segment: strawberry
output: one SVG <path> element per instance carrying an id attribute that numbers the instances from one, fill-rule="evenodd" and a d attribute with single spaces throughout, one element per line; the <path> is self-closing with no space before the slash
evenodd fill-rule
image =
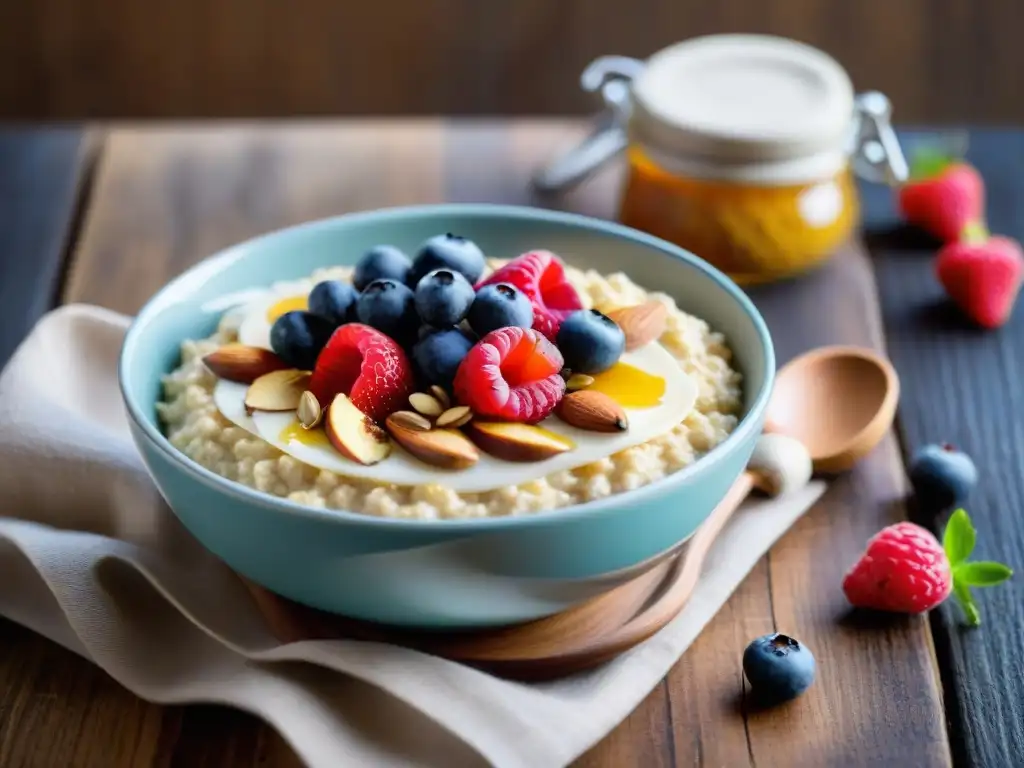
<path id="1" fill-rule="evenodd" d="M 935 265 L 936 275 L 951 299 L 969 318 L 984 328 L 996 328 L 1008 321 L 1024 278 L 1024 254 L 1019 243 L 1011 238 L 997 236 L 990 237 L 981 229 L 968 235 L 964 241 L 947 244 L 938 253 Z"/>
<path id="2" fill-rule="evenodd" d="M 923 613 L 942 603 L 953 592 L 971 625 L 980 624 L 980 615 L 970 592 L 970 586 L 991 586 L 1007 580 L 1013 571 L 1002 563 L 967 561 L 974 547 L 976 533 L 966 512 L 959 508 L 951 517 L 945 531 L 942 544 L 927 530 L 911 522 L 902 522 L 886 527 L 869 540 L 866 550 L 844 578 L 842 588 L 849 602 L 857 607 L 893 612 L 915 614 Z"/>
<path id="3" fill-rule="evenodd" d="M 563 264 L 553 253 L 546 251 L 532 251 L 521 255 L 493 273 L 477 285 L 477 289 L 490 284 L 507 283 L 517 287 L 530 300 L 534 313 L 533 327 L 554 343 L 561 321 L 573 312 L 583 308 L 581 300 L 575 290 L 565 277 Z"/>
<path id="4" fill-rule="evenodd" d="M 968 163 L 933 153 L 920 153 L 914 160 L 909 181 L 899 189 L 897 200 L 900 211 L 906 220 L 944 242 L 953 242 L 959 239 L 966 228 L 981 224 L 984 217 L 985 189 L 983 181 L 977 170 Z"/>
<path id="5" fill-rule="evenodd" d="M 310 382 L 310 390 L 320 403 L 326 405 L 339 393 L 346 394 L 355 406 L 366 415 L 379 422 L 395 411 L 402 408 L 414 390 L 415 383 L 412 366 L 404 351 L 392 338 L 371 327 L 357 322 L 341 326 L 334 332 L 318 357 Z"/>
<path id="6" fill-rule="evenodd" d="M 459 403 L 470 407 L 477 416 L 488 419 L 529 423 L 539 422 L 549 415 L 559 403 L 565 393 L 565 382 L 560 373 L 565 361 L 558 349 L 536 330 L 516 327 L 505 327 L 491 332 L 475 344 L 460 364 L 454 380 L 454 392 Z"/>

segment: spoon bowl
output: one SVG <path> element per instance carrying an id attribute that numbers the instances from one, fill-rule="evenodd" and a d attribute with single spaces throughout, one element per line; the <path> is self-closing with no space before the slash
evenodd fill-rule
<path id="1" fill-rule="evenodd" d="M 785 434 L 797 439 L 808 449 L 816 473 L 833 474 L 849 470 L 879 443 L 892 425 L 899 396 L 899 380 L 890 362 L 871 350 L 857 347 L 829 346 L 813 350 L 792 360 L 778 371 L 765 425 L 765 432 Z"/>

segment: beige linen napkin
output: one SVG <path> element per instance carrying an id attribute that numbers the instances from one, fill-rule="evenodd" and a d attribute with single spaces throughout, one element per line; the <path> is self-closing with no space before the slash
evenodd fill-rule
<path id="1" fill-rule="evenodd" d="M 785 500 L 748 502 L 721 536 L 693 598 L 675 622 L 639 648 L 597 671 L 541 686 L 511 683 L 460 665 L 396 647 L 348 641 L 311 641 L 280 645 L 268 631 L 242 583 L 191 538 L 160 500 L 129 437 L 116 379 L 116 361 L 128 318 L 90 306 L 65 306 L 38 323 L 0 377 L 0 613 L 87 658 L 139 696 L 160 703 L 214 702 L 250 711 L 275 726 L 310 766 L 480 766 L 540 768 L 565 765 L 598 741 L 635 708 L 677 660 L 770 545 L 823 493 L 820 482 Z"/>

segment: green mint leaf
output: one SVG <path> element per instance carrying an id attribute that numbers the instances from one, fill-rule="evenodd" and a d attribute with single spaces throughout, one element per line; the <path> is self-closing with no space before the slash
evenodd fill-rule
<path id="1" fill-rule="evenodd" d="M 980 561 L 962 563 L 954 569 L 955 580 L 969 586 L 983 587 L 996 585 L 1005 581 L 1011 577 L 1013 572 L 1009 567 L 1001 563 L 995 562 Z"/>
<path id="2" fill-rule="evenodd" d="M 959 564 L 965 562 L 974 549 L 976 538 L 975 530 L 966 511 L 960 508 L 953 513 L 946 526 L 943 536 L 943 547 L 951 566 L 955 568 Z"/>
<path id="3" fill-rule="evenodd" d="M 969 587 L 964 583 L 954 578 L 953 588 L 953 592 L 965 615 L 968 625 L 974 627 L 979 626 L 981 622 L 980 614 L 971 594 Z"/>
<path id="4" fill-rule="evenodd" d="M 924 147 L 913 153 L 910 165 L 910 179 L 915 180 L 927 179 L 937 176 L 943 172 L 954 160 L 949 154 L 934 147 Z"/>

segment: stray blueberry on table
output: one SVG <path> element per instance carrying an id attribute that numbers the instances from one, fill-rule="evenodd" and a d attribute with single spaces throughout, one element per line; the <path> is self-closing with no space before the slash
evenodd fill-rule
<path id="1" fill-rule="evenodd" d="M 308 308 L 311 313 L 326 319 L 337 325 L 341 325 L 354 318 L 354 306 L 358 296 L 356 291 L 350 283 L 336 280 L 329 280 L 318 283 L 311 291 L 308 297 Z"/>
<path id="2" fill-rule="evenodd" d="M 400 343 L 415 337 L 419 324 L 413 292 L 403 284 L 392 279 L 373 280 L 363 291 L 356 302 L 356 314 L 359 322 L 370 326 L 384 333 Z"/>
<path id="3" fill-rule="evenodd" d="M 475 333 L 481 336 L 503 327 L 520 327 L 528 329 L 533 326 L 534 316 L 532 305 L 526 295 L 513 285 L 506 283 L 498 283 L 484 286 L 479 290 L 469 310 L 468 319 L 469 324 Z"/>
<path id="4" fill-rule="evenodd" d="M 922 511 L 938 512 L 963 504 L 977 483 L 978 475 L 975 465 L 971 457 L 948 444 L 931 444 L 923 447 L 914 454 L 909 466 L 909 477 Z"/>
<path id="5" fill-rule="evenodd" d="M 313 370 L 318 356 L 330 338 L 336 326 L 333 322 L 309 312 L 295 310 L 281 315 L 272 325 L 270 333 L 270 344 L 273 351 L 288 365 L 301 370 Z"/>
<path id="6" fill-rule="evenodd" d="M 573 373 L 594 374 L 602 372 L 612 367 L 623 354 L 625 347 L 625 337 L 621 328 L 612 320 L 597 310 L 578 310 L 568 316 L 562 323 L 557 334 L 556 343 L 564 358 L 565 364 Z"/>
<path id="7" fill-rule="evenodd" d="M 448 233 L 430 238 L 421 247 L 414 260 L 406 281 L 409 286 L 415 288 L 423 277 L 433 270 L 444 268 L 461 273 L 470 284 L 475 284 L 483 273 L 485 265 L 484 254 L 474 242 L 458 235 Z"/>
<path id="8" fill-rule="evenodd" d="M 807 647 L 791 637 L 776 632 L 757 638 L 749 644 L 744 652 L 742 663 L 744 671 L 754 693 L 764 701 L 776 703 L 795 698 L 802 693 L 812 684 L 815 674 L 815 658 Z"/>
<path id="9" fill-rule="evenodd" d="M 440 328 L 457 325 L 465 316 L 474 300 L 475 293 L 472 286 L 461 273 L 445 268 L 441 268 L 428 273 L 420 280 L 415 289 L 415 303 L 420 319 L 427 324 Z"/>
<path id="10" fill-rule="evenodd" d="M 417 373 L 425 385 L 436 384 L 451 392 L 453 381 L 460 364 L 473 346 L 474 342 L 458 329 L 439 330 L 423 338 L 413 347 L 412 356 Z"/>
<path id="11" fill-rule="evenodd" d="M 372 281 L 380 279 L 390 279 L 405 284 L 412 262 L 404 252 L 392 245 L 378 245 L 368 251 L 355 266 L 352 281 L 356 291 L 363 291 Z"/>

